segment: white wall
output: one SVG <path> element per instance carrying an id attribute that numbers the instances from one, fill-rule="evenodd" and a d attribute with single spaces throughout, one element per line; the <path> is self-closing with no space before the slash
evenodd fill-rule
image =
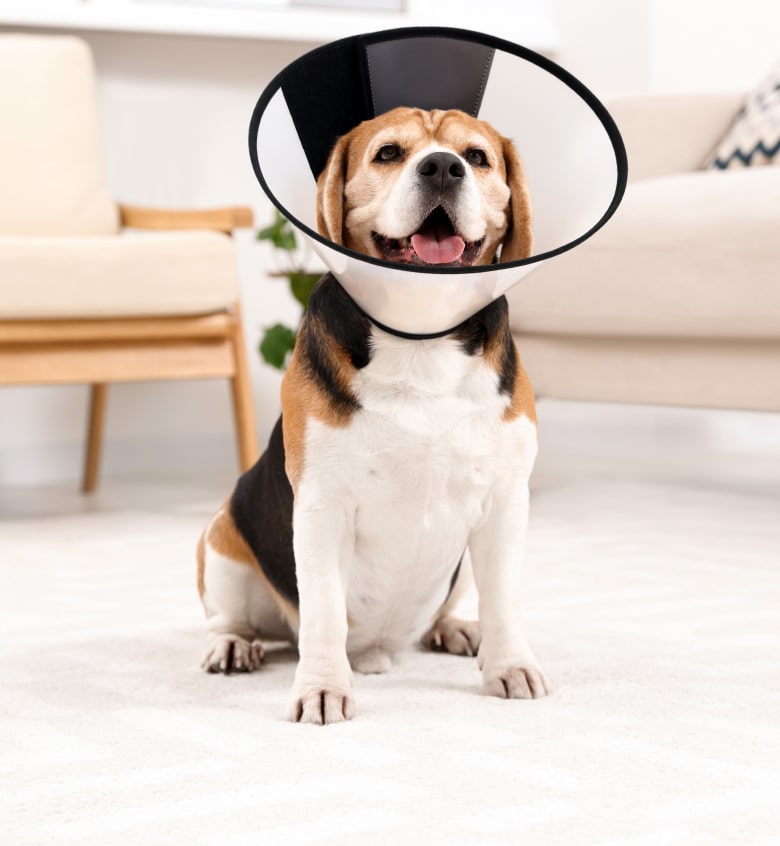
<path id="1" fill-rule="evenodd" d="M 277 71 L 314 45 L 290 42 L 98 33 L 81 33 L 91 45 L 97 61 L 103 131 L 111 187 L 116 197 L 131 203 L 183 207 L 243 202 L 254 207 L 260 225 L 271 211 L 250 169 L 246 141 L 248 120 L 258 94 Z M 763 75 L 777 52 L 780 5 L 771 0 L 742 0 L 737 15 L 725 0 L 545 0 L 561 43 L 556 58 L 602 98 L 644 89 L 743 87 Z M 178 474 L 234 462 L 227 386 L 201 382 L 119 385 L 110 389 L 105 473 Z M 0 484 L 77 479 L 86 417 L 86 388 L 0 388 Z M 263 275 L 271 263 L 270 252 L 247 232 L 238 237 L 239 262 L 254 393 L 261 441 L 265 441 L 278 412 L 278 374 L 260 363 L 256 350 L 261 327 L 282 320 L 294 323 L 298 310 L 281 283 Z M 467 27 L 475 23 L 472 15 L 461 20 L 450 15 L 444 24 Z M 523 25 L 513 21 L 513 32 Z"/>
<path id="2" fill-rule="evenodd" d="M 774 0 L 741 0 L 737 4 L 731 0 L 651 0 L 648 21 L 649 63 L 648 73 L 649 87 L 658 91 L 723 90 L 748 90 L 760 82 L 780 56 L 780 4 Z"/>
<path id="3" fill-rule="evenodd" d="M 695 91 L 746 90 L 760 82 L 780 56 L 780 3 L 773 0 L 651 0 L 546 0 L 559 34 L 558 60 L 579 77 L 604 99 L 638 91 Z"/>
<path id="4" fill-rule="evenodd" d="M 546 0 L 558 31 L 559 48 L 555 58 L 589 87 L 598 97 L 607 98 L 646 89 L 649 81 L 649 51 L 648 32 L 651 0 Z"/>

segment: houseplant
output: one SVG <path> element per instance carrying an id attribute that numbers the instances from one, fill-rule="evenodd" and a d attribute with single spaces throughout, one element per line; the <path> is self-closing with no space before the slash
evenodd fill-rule
<path id="1" fill-rule="evenodd" d="M 304 313 L 307 308 L 312 289 L 323 273 L 305 270 L 306 251 L 300 248 L 293 228 L 289 222 L 278 210 L 274 210 L 274 218 L 270 224 L 258 232 L 257 240 L 270 242 L 275 249 L 275 258 L 279 269 L 269 275 L 278 278 L 286 278 L 293 296 L 301 305 Z M 280 323 L 264 328 L 259 350 L 262 358 L 270 365 L 280 370 L 284 369 L 294 346 L 297 329 Z"/>

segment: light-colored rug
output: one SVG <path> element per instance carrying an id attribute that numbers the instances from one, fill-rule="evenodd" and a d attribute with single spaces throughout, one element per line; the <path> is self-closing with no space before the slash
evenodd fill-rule
<path id="1" fill-rule="evenodd" d="M 282 717 L 296 657 L 291 649 L 272 650 L 262 671 L 248 676 L 212 677 L 199 670 L 204 628 L 195 589 L 193 554 L 199 530 L 227 491 L 221 486 L 146 484 L 111 479 L 93 502 L 53 491 L 4 491 L 0 501 L 0 841 L 5 846 L 79 844 L 285 844 L 562 844 L 620 846 L 777 844 L 780 746 L 780 526 L 775 454 L 747 459 L 701 445 L 673 454 L 652 425 L 639 431 L 633 463 L 588 440 L 593 417 L 562 448 L 561 421 L 554 423 L 535 478 L 526 562 L 528 633 L 555 691 L 547 700 L 507 702 L 484 697 L 475 660 L 410 650 L 386 677 L 356 676 L 357 720 L 324 728 L 286 724 Z"/>

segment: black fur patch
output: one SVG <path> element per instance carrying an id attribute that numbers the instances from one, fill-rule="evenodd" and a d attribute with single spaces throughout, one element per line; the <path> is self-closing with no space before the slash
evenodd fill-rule
<path id="1" fill-rule="evenodd" d="M 365 367 L 370 361 L 370 344 L 371 322 L 358 308 L 335 277 L 327 272 L 318 282 L 314 289 L 309 303 L 308 316 L 310 320 L 321 324 L 325 332 L 343 348 L 348 352 L 354 366 L 358 369 Z"/>
<path id="2" fill-rule="evenodd" d="M 517 354 L 509 323 L 507 299 L 502 296 L 468 319 L 452 333 L 454 338 L 460 341 L 462 348 L 467 355 L 483 354 L 497 344 L 499 351 L 498 362 L 499 384 L 499 392 L 510 396 L 513 394 L 518 368 Z"/>
<path id="3" fill-rule="evenodd" d="M 334 343 L 348 354 L 351 364 L 358 370 L 368 365 L 371 355 L 370 343 L 371 323 L 360 311 L 337 280 L 329 272 L 319 280 L 312 293 L 308 309 L 296 341 L 301 347 L 299 351 L 302 363 L 336 408 L 343 411 L 356 411 L 360 406 L 354 395 L 336 379 L 336 369 L 334 361 Z"/>
<path id="4" fill-rule="evenodd" d="M 281 416 L 274 428 L 267 448 L 257 463 L 240 477 L 231 499 L 231 512 L 237 528 L 248 544 L 267 579 L 279 594 L 297 607 L 299 601 L 293 549 L 292 515 L 293 511 L 293 493 L 285 469 L 285 458 L 281 420 Z"/>

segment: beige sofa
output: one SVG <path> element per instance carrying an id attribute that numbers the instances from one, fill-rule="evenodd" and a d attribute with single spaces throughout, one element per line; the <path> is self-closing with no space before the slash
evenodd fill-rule
<path id="1" fill-rule="evenodd" d="M 624 137 L 629 157 L 629 183 L 623 203 L 613 219 L 590 240 L 542 266 L 509 292 L 511 320 L 524 363 L 539 397 L 771 410 L 780 411 L 780 167 L 768 166 L 725 171 L 701 170 L 701 164 L 733 120 L 744 97 L 738 94 L 639 96 L 613 102 L 609 107 Z"/>

